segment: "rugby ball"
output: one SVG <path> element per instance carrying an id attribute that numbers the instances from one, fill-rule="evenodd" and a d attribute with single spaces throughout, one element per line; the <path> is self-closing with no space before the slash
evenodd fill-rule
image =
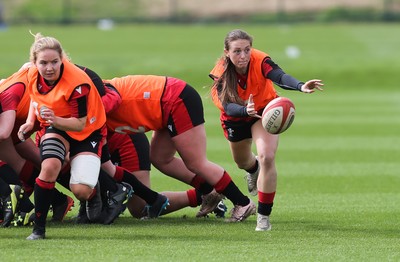
<path id="1" fill-rule="evenodd" d="M 295 114 L 295 107 L 293 103 L 289 98 L 283 97 L 278 97 L 269 102 L 263 111 L 262 116 L 262 124 L 264 128 L 268 133 L 273 134 L 279 134 L 287 130 L 291 125 L 294 120 Z"/>

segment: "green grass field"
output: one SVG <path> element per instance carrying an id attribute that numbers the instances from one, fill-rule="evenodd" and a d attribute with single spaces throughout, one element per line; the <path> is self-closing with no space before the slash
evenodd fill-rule
<path id="1" fill-rule="evenodd" d="M 210 26 L 196 25 L 141 25 L 117 26 L 113 31 L 101 31 L 93 27 L 12 27 L 0 33 L 0 78 L 5 78 L 19 68 L 29 58 L 29 48 L 33 40 L 28 30 L 58 37 L 74 62 L 91 68 L 105 78 L 130 74 L 158 74 L 179 77 L 196 87 L 204 99 L 209 159 L 225 167 L 242 190 L 246 192 L 244 173 L 235 167 L 219 124 L 218 112 L 211 104 L 208 95 L 209 80 L 207 76 L 215 61 L 222 52 L 224 35 L 231 29 L 243 28 L 255 37 L 254 47 L 264 50 L 287 72 L 302 80 L 321 78 L 326 84 L 325 91 L 309 95 L 277 89 L 282 96 L 290 97 L 296 105 L 296 119 L 291 128 L 282 134 L 277 158 L 278 178 L 278 189 L 271 219 L 273 228 L 271 232 L 255 232 L 255 215 L 242 223 L 228 224 L 217 218 L 199 219 L 194 218 L 197 209 L 187 208 L 152 221 L 142 221 L 131 218 L 126 212 L 111 226 L 89 225 L 74 225 L 70 220 L 76 215 L 78 205 L 69 213 L 65 224 L 48 224 L 46 241 L 25 241 L 32 228 L 0 229 L 0 257 L 2 261 L 35 261 L 47 259 L 53 261 L 239 261 L 400 261 L 400 186 L 400 136 L 400 91 L 398 87 L 400 78 L 400 28 L 398 24 L 274 25 L 227 24 Z M 155 190 L 187 190 L 187 186 L 152 170 L 152 185 Z M 302 53 L 299 59 L 289 59 L 284 50 L 289 46 L 297 46 Z"/>

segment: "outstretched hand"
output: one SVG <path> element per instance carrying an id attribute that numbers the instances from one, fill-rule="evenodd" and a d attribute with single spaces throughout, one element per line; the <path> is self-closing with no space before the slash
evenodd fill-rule
<path id="1" fill-rule="evenodd" d="M 261 116 L 256 113 L 258 113 L 255 109 L 255 105 L 253 100 L 253 96 L 254 95 L 250 94 L 246 108 L 247 114 L 252 117 L 261 118 L 262 118 Z"/>
<path id="2" fill-rule="evenodd" d="M 304 83 L 301 88 L 301 91 L 305 93 L 312 93 L 316 91 L 314 90 L 318 90 L 322 91 L 324 90 L 320 87 L 325 85 L 321 82 L 323 81 L 318 79 L 312 79 L 314 80 L 310 80 Z"/>

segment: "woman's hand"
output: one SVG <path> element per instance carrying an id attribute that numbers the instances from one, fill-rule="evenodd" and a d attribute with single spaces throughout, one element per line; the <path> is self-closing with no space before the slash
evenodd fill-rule
<path id="1" fill-rule="evenodd" d="M 258 113 L 255 109 L 255 105 L 253 100 L 253 96 L 254 95 L 250 94 L 246 108 L 247 114 L 252 117 L 261 118 L 261 116 L 256 113 Z"/>
<path id="2" fill-rule="evenodd" d="M 29 133 L 33 128 L 34 124 L 28 123 L 24 123 L 26 124 L 21 125 L 17 134 L 19 139 L 23 142 L 25 141 L 25 134 Z"/>
<path id="3" fill-rule="evenodd" d="M 305 93 L 311 93 L 315 92 L 315 89 L 322 91 L 324 90 L 320 87 L 325 85 L 321 82 L 323 81 L 318 79 L 312 79 L 314 80 L 310 80 L 304 83 L 301 88 L 301 91 Z"/>
<path id="4" fill-rule="evenodd" d="M 43 105 L 40 109 L 40 117 L 45 120 L 46 120 L 47 123 L 51 125 L 54 124 L 55 118 L 54 111 L 44 106 Z"/>

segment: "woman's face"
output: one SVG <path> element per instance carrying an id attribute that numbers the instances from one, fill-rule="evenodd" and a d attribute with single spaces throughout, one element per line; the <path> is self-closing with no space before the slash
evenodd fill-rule
<path id="1" fill-rule="evenodd" d="M 37 59 L 35 63 L 36 67 L 37 67 L 40 74 L 49 84 L 53 84 L 56 80 L 57 81 L 60 75 L 60 70 L 62 62 L 62 60 L 58 52 L 54 50 L 50 49 L 45 49 L 37 54 Z"/>
<path id="2" fill-rule="evenodd" d="M 251 49 L 251 45 L 249 41 L 243 39 L 239 39 L 234 41 L 230 42 L 229 50 L 225 50 L 225 55 L 229 57 L 235 67 L 237 72 L 241 74 L 245 74 L 247 72 L 247 68 L 250 60 Z"/>

